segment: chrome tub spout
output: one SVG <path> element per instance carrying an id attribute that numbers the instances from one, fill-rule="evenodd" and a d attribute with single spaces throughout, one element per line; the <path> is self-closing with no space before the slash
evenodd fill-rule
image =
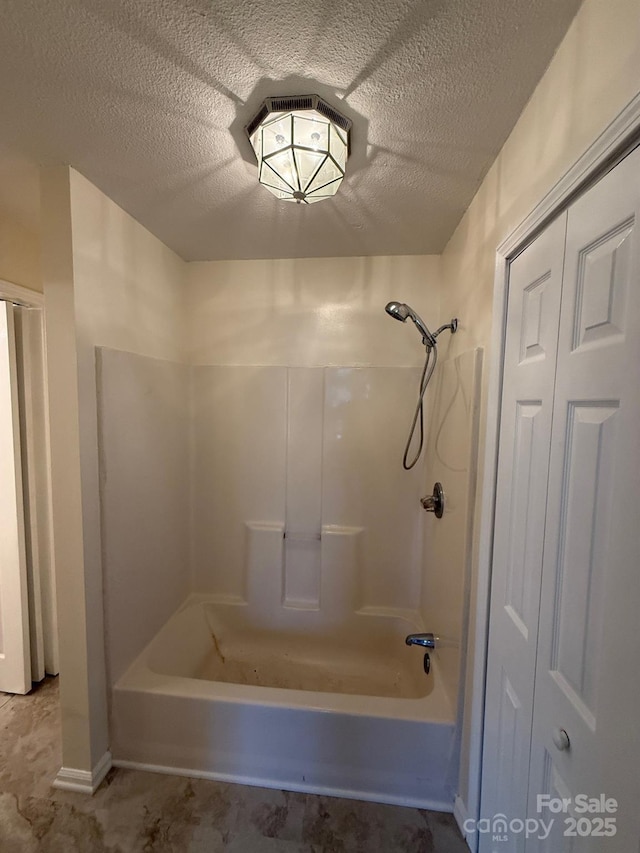
<path id="1" fill-rule="evenodd" d="M 408 646 L 415 645 L 430 649 L 435 649 L 436 647 L 437 637 L 432 633 L 417 633 L 415 634 L 411 634 L 407 636 L 405 641 Z"/>

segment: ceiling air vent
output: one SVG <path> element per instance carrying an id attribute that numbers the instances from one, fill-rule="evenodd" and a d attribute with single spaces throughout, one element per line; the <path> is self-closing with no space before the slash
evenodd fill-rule
<path id="1" fill-rule="evenodd" d="M 342 115 L 321 99 L 319 97 L 314 108 L 336 125 L 345 131 L 350 129 L 352 122 Z"/>
<path id="2" fill-rule="evenodd" d="M 271 98 L 270 103 L 271 111 L 276 112 L 286 112 L 298 110 L 308 110 L 313 108 L 313 102 L 314 96 L 293 96 L 291 97 Z"/>
<path id="3" fill-rule="evenodd" d="M 263 104 L 260 110 L 257 114 L 247 126 L 245 131 L 250 138 L 256 129 L 260 124 L 267 116 L 269 114 L 269 110 L 266 104 Z"/>

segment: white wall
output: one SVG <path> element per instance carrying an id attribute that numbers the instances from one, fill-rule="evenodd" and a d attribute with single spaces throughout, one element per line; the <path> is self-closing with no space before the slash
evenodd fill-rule
<path id="1" fill-rule="evenodd" d="M 63 764 L 88 771 L 100 759 L 108 745 L 103 605 L 103 583 L 96 371 L 96 347 L 111 347 L 157 358 L 179 360 L 182 354 L 180 312 L 183 262 L 81 176 L 67 167 L 44 171 L 42 184 L 45 300 L 47 318 L 55 547 L 59 612 Z M 149 590 L 154 588 L 154 566 L 148 558 L 136 561 L 134 568 Z M 160 525 L 166 504 L 150 502 L 147 507 L 149 521 Z M 147 609 L 166 607 L 166 602 L 148 596 L 143 603 Z M 186 483 L 183 494 L 172 496 L 177 504 L 187 504 Z M 123 504 L 135 497 L 129 490 L 121 495 Z M 182 589 L 177 588 L 172 606 L 180 603 Z"/>
<path id="2" fill-rule="evenodd" d="M 99 574 L 102 547 L 105 556 L 104 577 L 105 607 L 109 637 L 116 642 L 114 666 L 118 673 L 125 661 L 133 658 L 187 594 L 188 580 L 186 540 L 188 495 L 187 468 L 182 479 L 175 473 L 167 478 L 174 487 L 168 499 L 153 490 L 150 477 L 144 506 L 138 504 L 140 494 L 134 482 L 127 489 L 120 475 L 122 493 L 115 499 L 112 491 L 105 495 L 104 509 L 113 523 L 116 500 L 120 523 L 110 525 L 105 543 L 100 540 L 101 524 L 96 347 L 104 347 L 175 362 L 182 358 L 182 292 L 185 263 L 78 173 L 72 170 L 70 182 L 81 427 L 85 557 Z M 148 427 L 156 442 L 146 446 L 146 457 L 137 464 L 151 476 L 162 479 L 152 462 L 166 465 L 170 471 L 175 467 L 174 454 L 186 461 L 186 440 L 173 446 L 168 439 L 180 430 L 167 420 L 155 429 L 152 423 L 154 412 L 149 395 L 162 389 L 161 367 L 130 358 L 121 368 L 122 400 L 109 396 L 110 412 L 103 410 L 105 429 L 117 418 L 121 432 L 129 431 L 132 444 L 137 431 Z M 185 556 L 181 562 L 172 566 L 168 562 L 176 549 L 168 547 L 160 564 L 154 560 L 158 553 L 157 541 L 141 551 L 126 531 L 127 509 L 144 529 L 168 532 L 170 528 L 185 540 Z M 119 476 L 124 459 L 134 465 L 130 454 L 102 458 L 104 478 Z M 119 576 L 127 562 L 135 578 L 128 593 Z M 187 398 L 167 401 L 163 412 L 173 417 Z M 132 607 L 146 614 L 134 627 L 128 618 Z M 168 367 L 166 389 L 181 394 Z M 173 573 L 181 573 L 182 584 L 171 580 Z M 159 591 L 151 595 L 140 593 L 144 589 Z M 167 588 L 173 592 L 167 601 Z M 113 462 L 113 469 L 103 467 Z"/>
<path id="3" fill-rule="evenodd" d="M 454 341 L 442 336 L 438 364 L 430 397 L 429 425 L 426 452 L 426 468 L 429 486 L 441 481 L 445 495 L 445 511 L 441 520 L 432 515 L 426 517 L 424 543 L 424 572 L 421 596 L 421 608 L 426 628 L 442 639 L 436 653 L 440 663 L 443 685 L 453 707 L 457 708 L 465 647 L 471 572 L 473 521 L 472 513 L 477 469 L 477 446 L 483 352 L 477 348 L 451 357 L 447 354 Z"/>
<path id="4" fill-rule="evenodd" d="M 197 366 L 192 369 L 192 441 L 191 445 L 193 522 L 192 527 L 194 587 L 197 592 L 210 592 L 227 599 L 246 600 L 248 592 L 248 569 L 247 524 L 284 526 L 286 491 L 286 413 L 287 383 L 286 370 L 281 367 L 257 367 Z M 279 587 L 280 577 L 273 581 Z"/>
<path id="5" fill-rule="evenodd" d="M 190 592 L 189 562 L 189 465 L 188 442 L 189 379 L 187 365 L 105 348 L 98 350 L 98 390 L 101 493 L 101 521 L 106 633 L 106 652 L 109 683 L 113 684 Z"/>
<path id="6" fill-rule="evenodd" d="M 493 279 L 496 248 L 528 214 L 605 128 L 638 93 L 640 88 L 640 10 L 637 0 L 585 0 L 550 65 L 485 179 L 443 254 L 442 321 L 456 313 L 460 319 L 460 331 L 452 340 L 451 353 L 456 354 L 477 346 L 485 347 L 487 366 L 484 371 L 483 410 L 481 421 L 481 448 L 487 419 L 495 415 L 486 411 L 486 385 L 491 354 Z M 467 759 L 472 734 L 470 711 L 473 665 L 467 668 L 466 703 L 460 793 L 463 801 L 473 807 L 477 792 L 469 789 Z M 473 581 L 475 585 L 478 547 L 476 526 Z M 477 491 L 475 502 L 475 518 L 479 518 L 482 509 Z M 472 638 L 475 627 L 472 621 L 469 632 Z M 477 593 L 475 586 L 472 591 L 474 602 Z"/>
<path id="7" fill-rule="evenodd" d="M 426 491 L 424 453 L 413 470 L 405 471 L 402 465 L 403 451 L 416 405 L 421 368 L 383 367 L 369 368 L 332 368 L 326 371 L 323 462 L 322 473 L 322 515 L 324 524 L 350 530 L 353 537 L 361 529 L 361 568 L 358 586 L 359 606 L 379 610 L 390 608 L 418 612 L 423 569 L 422 540 L 425 515 L 419 500 Z M 424 357 L 418 334 L 410 337 Z M 346 563 L 347 535 L 345 530 L 343 545 Z"/>

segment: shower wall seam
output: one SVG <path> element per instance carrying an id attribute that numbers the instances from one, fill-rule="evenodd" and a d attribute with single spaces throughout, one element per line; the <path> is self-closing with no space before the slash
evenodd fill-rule
<path id="1" fill-rule="evenodd" d="M 284 458 L 285 473 L 284 480 L 283 532 L 282 551 L 281 569 L 280 578 L 280 605 L 284 607 L 286 600 L 287 558 L 287 544 L 285 538 L 289 522 L 289 493 L 290 489 L 289 476 L 290 445 L 291 435 L 291 428 L 290 407 L 291 403 L 290 372 L 290 367 L 284 366 L 285 386 L 285 435 Z"/>
<path id="2" fill-rule="evenodd" d="M 189 466 L 188 477 L 188 560 L 189 582 L 189 596 L 197 591 L 195 549 L 195 532 L 196 528 L 195 521 L 195 417 L 194 366 L 186 362 L 188 374 L 188 445 L 187 449 Z"/>

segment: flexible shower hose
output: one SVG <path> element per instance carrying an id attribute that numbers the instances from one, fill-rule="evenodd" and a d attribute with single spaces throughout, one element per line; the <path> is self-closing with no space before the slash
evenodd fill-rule
<path id="1" fill-rule="evenodd" d="M 403 466 L 405 470 L 409 470 L 413 468 L 417 462 L 422 452 L 424 440 L 424 427 L 423 400 L 427 387 L 435 369 L 437 361 L 437 346 L 432 348 L 427 345 L 425 362 L 421 377 L 419 391 L 418 401 L 411 426 L 403 457 Z M 407 460 L 415 432 L 418 421 L 419 419 L 419 446 L 415 456 L 410 463 Z M 433 351 L 433 358 L 431 361 L 431 354 Z"/>

